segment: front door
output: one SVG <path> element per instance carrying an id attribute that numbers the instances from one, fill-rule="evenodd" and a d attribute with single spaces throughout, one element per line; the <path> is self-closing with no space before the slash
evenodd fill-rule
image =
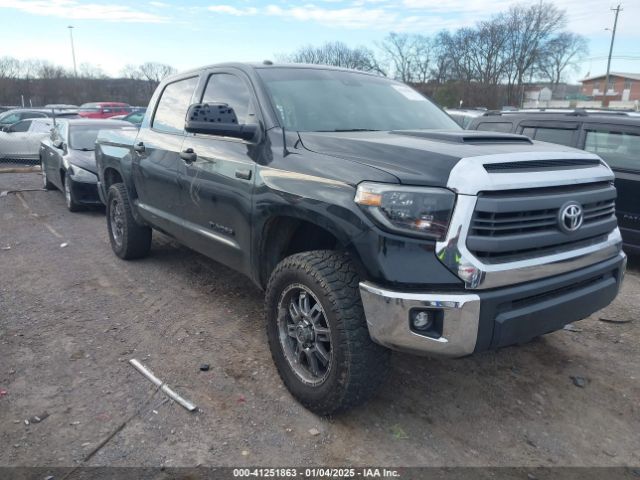
<path id="1" fill-rule="evenodd" d="M 198 82 L 198 76 L 175 81 L 166 85 L 159 99 L 158 105 L 149 127 L 141 129 L 134 145 L 133 159 L 134 178 L 141 214 L 153 224 L 169 233 L 180 236 L 182 219 L 180 185 L 178 181 L 178 172 L 182 164 L 180 156 L 184 139 L 184 125 L 186 112 L 190 104 Z"/>
<path id="2" fill-rule="evenodd" d="M 187 134 L 182 151 L 195 153 L 194 161 L 183 161 L 180 170 L 183 197 L 185 226 L 191 236 L 189 246 L 239 271 L 248 272 L 251 237 L 251 198 L 254 186 L 256 153 L 259 146 L 239 139 L 197 134 Z M 235 110 L 239 123 L 258 123 L 255 100 L 250 84 L 241 72 L 230 70 L 213 70 L 208 73 L 201 103 L 226 103 Z"/>

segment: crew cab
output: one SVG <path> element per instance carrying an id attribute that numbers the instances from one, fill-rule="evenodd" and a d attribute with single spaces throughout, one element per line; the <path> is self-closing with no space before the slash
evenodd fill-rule
<path id="1" fill-rule="evenodd" d="M 366 401 L 384 381 L 391 349 L 423 355 L 457 357 L 524 342 L 586 317 L 610 303 L 616 297 L 627 264 L 614 212 L 615 192 L 613 171 L 595 154 L 532 140 L 520 135 L 465 131 L 425 97 L 404 84 L 372 74 L 322 66 L 233 63 L 200 68 L 165 79 L 153 95 L 139 131 L 101 131 L 95 149 L 100 193 L 107 207 L 107 226 L 112 249 L 123 260 L 150 255 L 152 230 L 163 232 L 189 247 L 246 275 L 265 291 L 267 337 L 277 370 L 290 392 L 307 408 L 326 416 Z"/>

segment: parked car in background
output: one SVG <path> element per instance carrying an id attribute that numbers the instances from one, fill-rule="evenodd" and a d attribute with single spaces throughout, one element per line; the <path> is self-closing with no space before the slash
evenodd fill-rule
<path id="1" fill-rule="evenodd" d="M 9 110 L 12 110 L 17 109 L 20 107 L 16 106 L 0 105 L 0 113 L 3 113 Z"/>
<path id="2" fill-rule="evenodd" d="M 91 103 L 86 103 L 80 106 L 77 113 L 84 118 L 92 118 L 103 119 L 118 115 L 126 115 L 131 112 L 130 107 L 128 104 L 120 102 L 93 102 Z"/>
<path id="3" fill-rule="evenodd" d="M 577 148 L 595 153 L 604 159 L 615 173 L 615 184 L 617 191 L 616 212 L 626 252 L 640 254 L 640 117 L 631 112 L 595 111 L 575 110 L 562 113 L 543 111 L 489 113 L 484 116 L 474 119 L 468 128 L 476 130 L 516 133 L 526 135 L 533 139 Z"/>
<path id="4" fill-rule="evenodd" d="M 77 105 L 69 104 L 48 104 L 44 106 L 44 108 L 51 109 L 77 109 L 78 107 Z"/>
<path id="5" fill-rule="evenodd" d="M 449 109 L 445 108 L 445 112 L 459 125 L 466 130 L 473 119 L 483 115 L 486 112 L 482 110 L 468 109 Z"/>
<path id="6" fill-rule="evenodd" d="M 39 153 L 40 143 L 42 139 L 49 135 L 53 124 L 53 119 L 49 118 L 35 118 L 20 121 L 0 131 L 0 160 L 21 161 L 35 161 L 39 159 Z"/>
<path id="7" fill-rule="evenodd" d="M 129 128 L 135 130 L 130 123 L 121 121 L 76 119 L 65 121 L 57 121 L 55 126 L 47 137 L 41 142 L 39 150 L 44 188 L 49 189 L 56 187 L 64 193 L 67 207 L 72 212 L 78 211 L 84 206 L 97 205 L 101 204 L 97 190 L 96 165 L 94 155 L 95 141 L 100 130 Z"/>
<path id="8" fill-rule="evenodd" d="M 6 127 L 25 119 L 40 118 L 50 118 L 54 117 L 59 118 L 78 118 L 77 112 L 72 111 L 68 111 L 44 109 L 13 109 L 0 114 L 0 128 Z"/>

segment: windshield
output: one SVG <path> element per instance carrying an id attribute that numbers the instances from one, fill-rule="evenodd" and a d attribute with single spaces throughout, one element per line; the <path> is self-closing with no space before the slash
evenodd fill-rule
<path id="1" fill-rule="evenodd" d="M 113 127 L 102 125 L 79 125 L 77 126 L 71 126 L 69 133 L 69 148 L 75 150 L 93 151 L 95 148 L 95 144 L 99 130 L 116 129 L 120 129 L 124 127 L 118 126 Z"/>
<path id="2" fill-rule="evenodd" d="M 258 69 L 258 73 L 263 80 L 280 119 L 286 129 L 300 131 L 361 131 L 372 130 L 461 129 L 456 123 L 424 96 L 405 85 L 385 78 L 353 72 L 317 69 L 289 68 L 278 68 Z"/>

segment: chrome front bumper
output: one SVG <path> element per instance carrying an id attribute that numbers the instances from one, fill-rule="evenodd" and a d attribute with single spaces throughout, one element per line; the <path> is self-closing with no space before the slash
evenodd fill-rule
<path id="1" fill-rule="evenodd" d="M 582 319 L 603 308 L 615 298 L 624 276 L 627 257 L 622 251 L 602 262 L 558 276 L 528 283 L 496 290 L 489 292 L 429 293 L 414 293 L 394 291 L 379 287 L 369 282 L 360 282 L 360 292 L 370 336 L 375 342 L 392 349 L 420 355 L 429 355 L 445 357 L 461 357 L 490 348 L 525 342 L 532 338 L 561 328 L 568 323 Z M 412 310 L 438 311 L 441 321 L 438 334 L 431 336 L 413 331 L 410 325 Z M 501 341 L 498 332 L 506 329 L 516 333 L 508 343 Z M 483 311 L 481 320 L 481 303 Z"/>
<path id="2" fill-rule="evenodd" d="M 379 288 L 368 282 L 360 282 L 360 291 L 370 334 L 374 341 L 389 348 L 416 354 L 431 354 L 440 356 L 459 357 L 473 353 L 476 343 L 480 313 L 480 297 L 475 294 L 455 294 L 403 293 Z M 409 328 L 409 315 L 412 309 L 431 308 L 443 310 L 443 333 L 439 338 L 433 338 L 415 333 Z"/>

